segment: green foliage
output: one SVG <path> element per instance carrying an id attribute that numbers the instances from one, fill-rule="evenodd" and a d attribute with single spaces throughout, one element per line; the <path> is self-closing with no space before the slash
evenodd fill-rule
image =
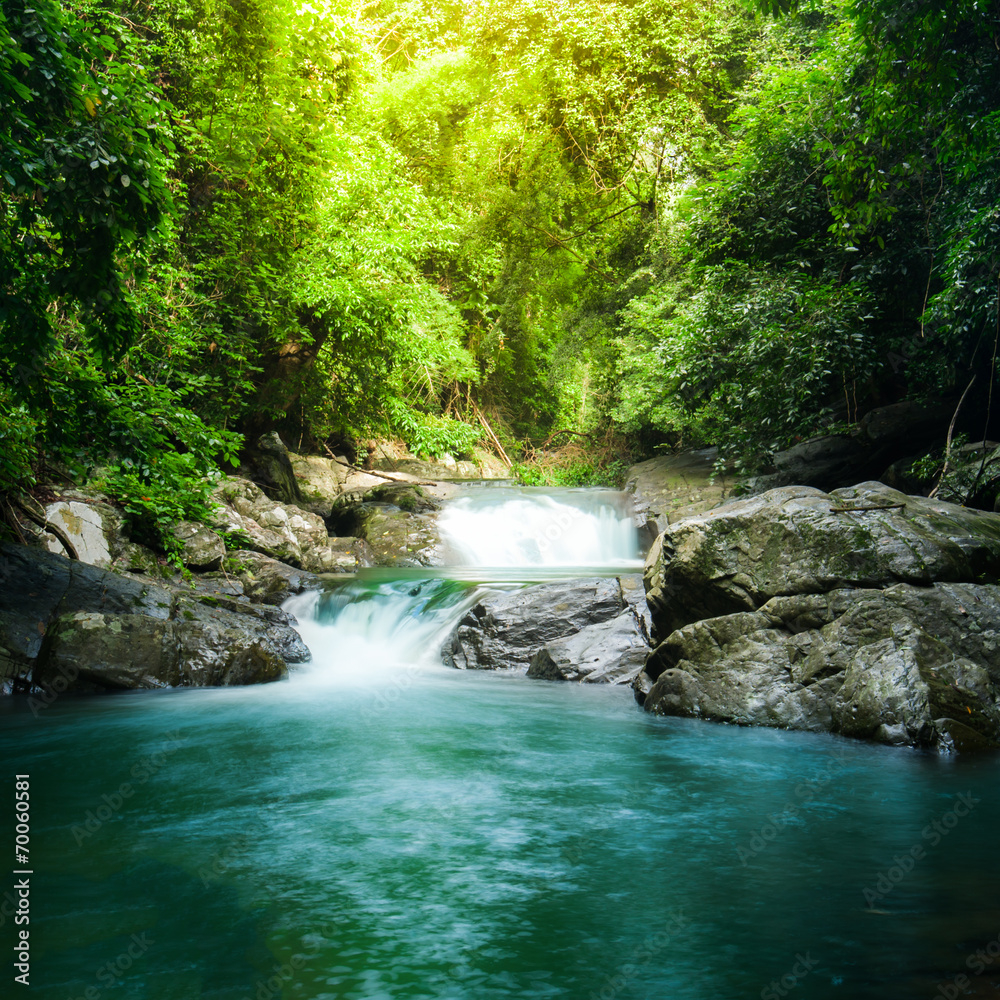
<path id="1" fill-rule="evenodd" d="M 447 453 L 457 458 L 467 456 L 480 439 L 482 433 L 480 429 L 469 424 L 450 418 L 421 413 L 408 408 L 396 400 L 390 400 L 387 406 L 389 428 L 404 439 L 412 451 L 420 457 L 438 458 Z"/>
<path id="2" fill-rule="evenodd" d="M 164 213 L 173 210 L 164 175 L 173 145 L 166 134 L 167 107 L 135 58 L 136 48 L 114 19 L 87 2 L 68 10 L 50 0 L 5 3 L 0 14 L 0 184 L 7 190 L 0 204 L 0 328 L 0 374 L 10 380 L 14 367 L 55 347 L 50 311 L 54 302 L 74 303 L 95 350 L 107 358 L 119 357 L 136 335 L 137 321 L 126 291 L 127 271 L 117 255 L 120 249 L 153 236 Z"/>

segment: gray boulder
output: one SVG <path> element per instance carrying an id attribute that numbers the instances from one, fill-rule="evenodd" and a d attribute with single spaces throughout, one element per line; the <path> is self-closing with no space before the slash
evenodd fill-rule
<path id="1" fill-rule="evenodd" d="M 227 577 L 240 585 L 240 592 L 252 601 L 273 605 L 279 605 L 290 596 L 309 590 L 319 589 L 322 584 L 317 575 L 279 561 L 256 551 L 239 549 L 229 552 L 223 564 L 223 570 Z"/>
<path id="2" fill-rule="evenodd" d="M 631 682 L 643 668 L 650 649 L 631 608 L 627 608 L 614 619 L 587 626 L 572 635 L 548 642 L 532 656 L 527 672 L 528 677 L 542 679 L 623 684 Z"/>
<path id="3" fill-rule="evenodd" d="M 716 510 L 672 524 L 655 542 L 646 561 L 645 582 L 656 641 L 694 621 L 761 608 L 773 596 L 818 593 L 845 587 L 883 587 L 902 582 L 923 586 L 936 582 L 994 580 L 1000 572 L 1000 519 L 994 514 L 967 509 L 938 500 L 904 495 L 874 481 L 827 494 L 809 487 L 785 487 L 748 499 L 729 502 Z M 847 507 L 862 508 L 862 512 L 847 512 Z"/>
<path id="4" fill-rule="evenodd" d="M 733 479 L 723 474 L 717 474 L 715 468 L 719 452 L 714 447 L 654 458 L 631 467 L 627 473 L 625 493 L 630 497 L 637 527 L 648 532 L 646 546 L 671 523 L 688 516 L 710 510 L 718 506 L 731 494 Z"/>
<path id="5" fill-rule="evenodd" d="M 159 620 L 137 615 L 112 616 L 78 611 L 61 617 L 54 622 L 44 658 L 36 666 L 33 682 L 44 691 L 56 693 L 71 692 L 81 694 L 143 688 L 238 685 L 276 681 L 287 675 L 287 664 L 271 646 L 241 629 L 216 624 Z"/>
<path id="6" fill-rule="evenodd" d="M 345 489 L 347 476 L 350 470 L 346 466 L 332 459 L 309 455 L 288 454 L 300 494 L 299 506 L 325 518 L 331 513 L 334 503 Z"/>
<path id="7" fill-rule="evenodd" d="M 438 566 L 443 564 L 442 544 L 436 521 L 440 500 L 419 485 L 383 483 L 360 494 L 345 494 L 335 506 L 329 521 L 336 533 L 364 540 L 375 565 L 405 567 Z"/>
<path id="8" fill-rule="evenodd" d="M 185 566 L 195 570 L 211 570 L 218 569 L 225 555 L 225 544 L 219 534 L 206 526 L 197 522 L 181 521 L 172 528 L 173 537 L 180 543 L 180 559 Z"/>
<path id="9" fill-rule="evenodd" d="M 257 485 L 247 480 L 227 476 L 215 489 L 213 495 L 217 502 L 214 526 L 242 538 L 246 547 L 311 572 L 325 572 L 334 570 L 337 560 L 330 547 L 328 533 L 323 519 L 317 515 L 290 504 L 281 504 L 267 497 Z"/>
<path id="10" fill-rule="evenodd" d="M 442 652 L 445 663 L 460 669 L 526 670 L 537 652 L 550 641 L 573 636 L 589 626 L 614 620 L 628 609 L 617 580 L 613 579 L 589 579 L 531 586 L 519 590 L 491 594 L 480 601 L 463 617 L 445 642 Z"/>
<path id="11" fill-rule="evenodd" d="M 674 632 L 656 648 L 635 686 L 637 699 L 655 714 L 690 716 L 743 724 L 838 733 L 892 744 L 963 750 L 1000 745 L 1000 586 L 941 582 L 925 588 L 901 583 L 883 590 L 845 590 L 771 598 L 759 611 L 737 613 L 692 623 Z"/>
<path id="12" fill-rule="evenodd" d="M 287 663 L 307 660 L 309 653 L 293 627 L 294 619 L 277 608 L 252 606 L 235 597 L 197 592 L 124 576 L 34 548 L 0 545 L 0 565 L 4 579 L 0 592 L 0 680 L 6 688 L 35 685 L 46 690 L 114 690 L 127 687 L 247 683 L 272 680 L 284 675 Z"/>

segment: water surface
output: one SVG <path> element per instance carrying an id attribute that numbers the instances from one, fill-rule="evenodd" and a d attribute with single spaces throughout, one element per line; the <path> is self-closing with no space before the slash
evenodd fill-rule
<path id="1" fill-rule="evenodd" d="M 997 863 L 997 755 L 949 758 L 826 737 L 650 717 L 637 708 L 629 691 L 455 671 L 439 666 L 433 653 L 442 633 L 477 593 L 470 585 L 377 575 L 337 594 L 297 604 L 315 660 L 285 683 L 242 689 L 158 692 L 89 699 L 62 698 L 35 714 L 22 698 L 0 704 L 0 740 L 6 772 L 32 774 L 32 997 L 53 1000 L 81 997 L 237 1000 L 513 1000 L 519 998 L 702 1000 L 784 997 L 900 998 L 997 994 L 1000 960 L 967 964 L 1000 935 L 1000 876 Z M 947 993 L 962 972 L 968 976 L 968 992 Z"/>

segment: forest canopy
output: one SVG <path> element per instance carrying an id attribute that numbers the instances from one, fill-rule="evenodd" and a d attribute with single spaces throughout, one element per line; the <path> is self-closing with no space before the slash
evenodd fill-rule
<path id="1" fill-rule="evenodd" d="M 605 442 L 604 458 L 642 455 L 657 447 L 712 444 L 749 471 L 800 437 L 854 424 L 869 407 L 902 399 L 959 401 L 985 432 L 997 378 L 1000 221 L 1000 11 L 971 1 L 814 0 L 790 4 L 673 0 L 487 0 L 483 2 L 230 0 L 3 0 L 0 15 L 0 486 L 8 494 L 54 472 L 98 483 L 153 533 L 203 511 L 213 476 L 263 431 L 277 428 L 295 447 L 320 451 L 378 436 L 400 438 L 418 455 L 468 454 L 488 425 L 515 455 L 564 430 Z"/>

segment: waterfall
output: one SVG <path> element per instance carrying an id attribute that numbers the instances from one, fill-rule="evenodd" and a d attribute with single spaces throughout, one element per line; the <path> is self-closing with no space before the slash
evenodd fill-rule
<path id="1" fill-rule="evenodd" d="M 301 635 L 313 654 L 313 664 L 295 674 L 318 679 L 364 678 L 403 666 L 425 669 L 440 665 L 439 649 L 444 638 L 486 589 L 498 589 L 536 581 L 637 572 L 641 566 L 636 532 L 621 494 L 608 490 L 550 490 L 510 487 L 484 487 L 449 501 L 439 516 L 439 527 L 449 566 L 430 569 L 377 569 L 360 571 L 356 577 L 327 591 L 296 595 L 283 606 L 297 618 Z"/>
<path id="2" fill-rule="evenodd" d="M 637 541 L 635 529 L 618 493 L 606 490 L 562 490 L 555 495 L 550 491 L 508 488 L 481 490 L 472 495 L 457 498 L 446 507 L 440 518 L 441 532 L 457 565 L 497 568 L 506 567 L 619 567 L 637 559 Z"/>

